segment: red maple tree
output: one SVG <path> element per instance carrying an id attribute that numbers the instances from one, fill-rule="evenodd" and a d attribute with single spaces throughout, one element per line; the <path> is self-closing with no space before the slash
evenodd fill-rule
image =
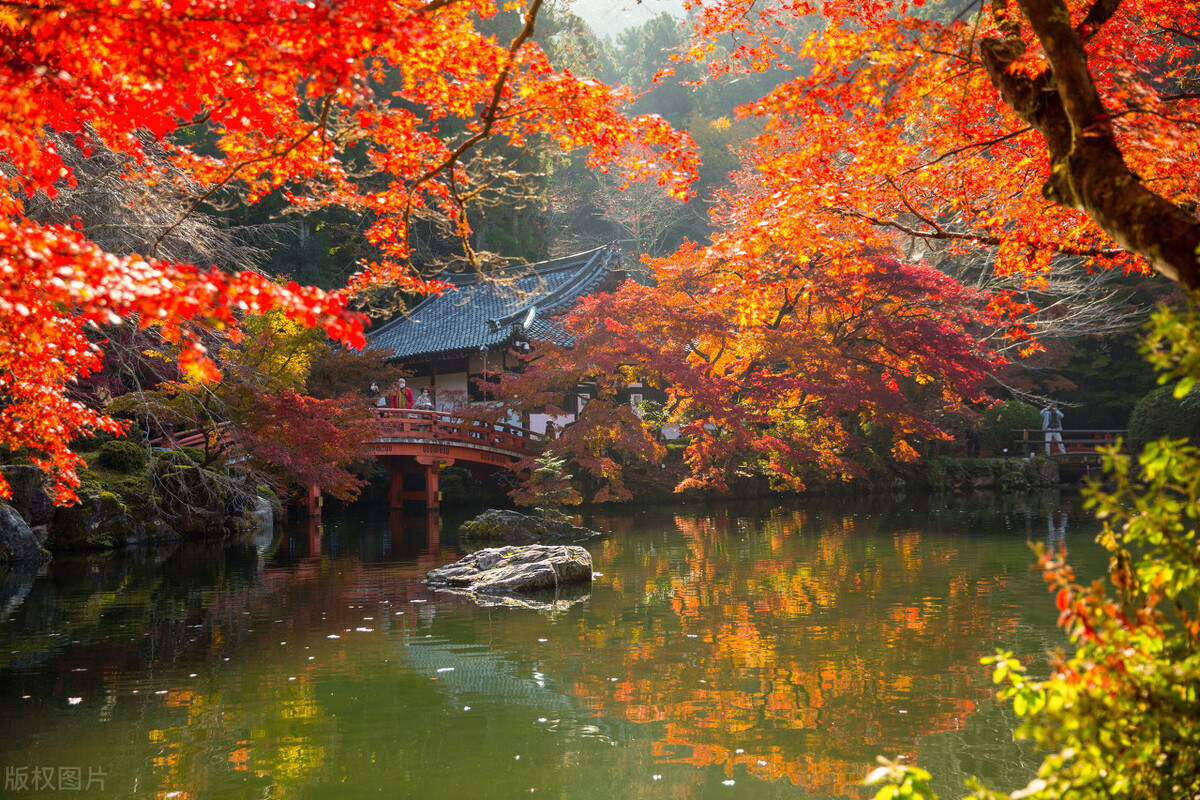
<path id="1" fill-rule="evenodd" d="M 695 167 L 689 141 L 656 116 L 629 118 L 619 111 L 624 96 L 592 80 L 554 70 L 531 38 L 542 0 L 523 6 L 513 39 L 501 43 L 479 25 L 503 12 L 492 0 L 324 0 L 187 0 L 170 3 L 99 0 L 15 0 L 0 5 L 0 145 L 5 167 L 0 196 L 0 429 L 6 447 L 24 450 L 56 479 L 59 500 L 70 500 L 78 461 L 65 443 L 79 432 L 119 429 L 117 423 L 67 397 L 67 385 L 99 368 L 99 347 L 85 336 L 88 327 L 119 322 L 156 327 L 167 341 L 180 343 L 183 371 L 206 380 L 218 374 L 201 341 L 201 331 L 214 328 L 236 338 L 241 314 L 278 310 L 349 345 L 361 345 L 363 319 L 346 308 L 346 294 L 278 284 L 254 272 L 228 273 L 215 266 L 169 263 L 157 258 L 155 238 L 142 253 L 107 253 L 70 226 L 42 223 L 26 215 L 26 198 L 73 184 L 74 175 L 52 143 L 67 136 L 86 154 L 92 146 L 125 156 L 130 180 L 175 182 L 194 198 L 193 212 L 218 192 L 235 191 L 248 204 L 279 191 L 300 208 L 340 204 L 374 219 L 366 234 L 385 257 L 362 267 L 348 291 L 389 279 L 408 291 L 436 290 L 408 272 L 407 222 L 414 209 L 428 206 L 451 216 L 466 236 L 465 205 L 475 188 L 462 164 L 465 155 L 487 137 L 500 137 L 516 146 L 538 137 L 566 149 L 587 148 L 594 166 L 612 162 L 632 178 L 657 178 L 682 196 Z M 141 156 L 146 131 L 164 148 L 172 164 L 168 174 Z M 633 140 L 648 146 L 634 151 L 624 146 Z"/>
<path id="2" fill-rule="evenodd" d="M 985 401 L 982 385 L 989 361 L 977 346 L 977 324 L 987 321 L 986 298 L 931 268 L 879 254 L 833 259 L 809 252 L 802 241 L 784 241 L 755 257 L 730 251 L 743 232 L 737 228 L 706 249 L 690 245 L 670 258 L 650 262 L 659 285 L 651 288 L 628 281 L 615 293 L 590 297 L 561 321 L 573 340 L 571 348 L 548 344 L 535 347 L 524 374 L 506 381 L 520 403 L 551 403 L 581 383 L 594 385 L 592 400 L 553 445 L 602 482 L 602 499 L 627 499 L 616 458 L 657 462 L 663 451 L 649 428 L 615 400 L 633 381 L 659 388 L 668 394 L 667 420 L 678 424 L 688 443 L 685 455 L 691 473 L 678 485 L 725 491 L 734 475 L 765 474 L 779 487 L 801 488 L 811 476 L 860 476 L 867 438 L 886 437 L 886 455 L 910 461 L 923 440 L 944 438 L 972 401 Z"/>

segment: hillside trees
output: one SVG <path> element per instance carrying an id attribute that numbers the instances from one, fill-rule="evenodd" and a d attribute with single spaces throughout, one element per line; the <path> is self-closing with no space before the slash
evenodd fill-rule
<path id="1" fill-rule="evenodd" d="M 347 310 L 344 294 L 280 285 L 252 271 L 234 272 L 168 258 L 163 244 L 211 200 L 228 195 L 250 205 L 277 191 L 301 210 L 341 205 L 372 219 L 364 235 L 380 254 L 352 278 L 351 291 L 389 280 L 408 290 L 430 289 L 408 271 L 408 222 L 428 208 L 448 217 L 468 242 L 469 222 L 464 210 L 480 187 L 461 165 L 474 146 L 494 136 L 515 145 L 542 138 L 565 150 L 586 149 L 593 164 L 614 163 L 632 178 L 654 178 L 683 195 L 695 163 L 687 141 L 660 118 L 621 116 L 621 96 L 593 80 L 554 71 L 531 40 L 541 3 L 523 7 L 514 37 L 503 40 L 483 34 L 478 23 L 502 12 L 488 0 L 329 0 L 305 4 L 282 0 L 191 0 L 181 3 L 17 0 L 0 6 L 0 148 L 8 164 L 0 191 L 0 430 L 8 447 L 22 448 L 57 480 L 59 499 L 70 499 L 77 460 L 65 443 L 79 432 L 118 429 L 117 423 L 67 396 L 66 386 L 99 368 L 100 345 L 86 336 L 92 326 L 119 322 L 157 329 L 166 342 L 180 345 L 180 365 L 192 379 L 210 379 L 218 374 L 203 345 L 203 330 L 218 329 L 237 339 L 240 314 L 280 309 L 304 325 L 321 327 L 337 341 L 360 344 L 362 320 Z M 119 176 L 147 184 L 166 182 L 187 199 L 183 214 L 157 232 L 146 251 L 107 250 L 72 221 L 41 221 L 30 216 L 30 199 L 77 184 L 80 177 L 54 143 L 68 139 L 85 156 L 103 152 L 122 158 Z M 161 147 L 170 168 L 159 166 L 151 152 Z M 634 140 L 649 149 L 625 149 Z"/>

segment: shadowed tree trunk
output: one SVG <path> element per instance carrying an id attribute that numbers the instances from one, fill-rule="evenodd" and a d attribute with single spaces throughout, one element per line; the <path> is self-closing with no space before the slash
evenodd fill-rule
<path id="1" fill-rule="evenodd" d="M 1006 103 L 1046 139 L 1052 175 L 1042 189 L 1047 200 L 1085 212 L 1124 248 L 1144 256 L 1160 274 L 1193 290 L 1200 289 L 1200 220 L 1154 192 L 1127 165 L 1113 132 L 1111 117 L 1103 105 L 1089 69 L 1084 44 L 1117 10 L 1122 0 L 1097 0 L 1078 27 L 1072 25 L 1065 0 L 1016 0 L 1017 9 L 1010 8 L 1008 0 L 992 0 L 992 10 L 1004 37 L 984 39 L 980 48 L 986 70 Z M 1048 68 L 1033 77 L 1015 65 L 1028 49 L 1020 30 L 1022 16 L 1028 21 L 1044 50 Z"/>

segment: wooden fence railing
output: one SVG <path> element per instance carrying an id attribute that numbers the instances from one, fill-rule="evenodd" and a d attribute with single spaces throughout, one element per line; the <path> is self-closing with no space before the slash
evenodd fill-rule
<path id="1" fill-rule="evenodd" d="M 380 408 L 378 412 L 383 423 L 383 430 L 379 441 L 402 439 L 431 440 L 446 443 L 460 442 L 505 450 L 517 456 L 540 451 L 543 436 L 528 429 L 501 422 L 490 422 L 468 419 L 450 412 L 427 410 Z M 165 434 L 150 441 L 151 446 L 167 449 L 219 445 L 227 448 L 233 441 L 232 423 L 222 422 L 213 428 L 193 429 Z"/>
<path id="2" fill-rule="evenodd" d="M 1120 429 L 1063 429 L 1056 432 L 1061 435 L 1062 448 L 1068 453 L 1092 453 L 1097 447 L 1115 444 L 1118 437 L 1127 438 L 1128 431 Z M 1015 450 L 1020 455 L 1025 456 L 1033 452 L 1046 454 L 1046 430 L 1038 429 L 1013 429 Z M 1051 444 L 1051 455 L 1061 455 L 1057 442 Z"/>

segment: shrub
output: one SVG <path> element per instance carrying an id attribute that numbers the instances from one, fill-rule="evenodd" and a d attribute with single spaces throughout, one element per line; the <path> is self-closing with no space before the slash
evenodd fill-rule
<path id="1" fill-rule="evenodd" d="M 1000 403 L 984 412 L 981 423 L 981 444 L 984 449 L 994 455 L 1001 455 L 1006 448 L 1012 451 L 1014 444 L 1013 430 L 1023 428 L 1040 429 L 1042 421 L 1039 410 L 1030 404 L 1013 400 Z"/>
<path id="2" fill-rule="evenodd" d="M 571 484 L 571 476 L 566 467 L 566 459 L 555 455 L 547 450 L 537 458 L 528 479 L 508 494 L 518 506 L 533 506 L 538 515 L 551 519 L 565 519 L 565 515 L 560 510 L 563 505 L 578 505 L 583 499 Z"/>
<path id="3" fill-rule="evenodd" d="M 113 434 L 106 431 L 97 431 L 91 435 L 74 437 L 69 443 L 70 448 L 76 452 L 84 452 L 98 450 L 102 445 L 115 440 L 116 438 Z"/>
<path id="4" fill-rule="evenodd" d="M 144 468 L 148 461 L 148 452 L 137 443 L 124 439 L 108 441 L 100 447 L 97 461 L 99 465 L 123 473 L 129 473 L 138 471 Z"/>
<path id="5" fill-rule="evenodd" d="M 1139 400 L 1131 413 L 1128 424 L 1130 449 L 1137 453 L 1148 443 L 1163 437 L 1198 439 L 1200 434 L 1200 391 L 1194 389 L 1182 399 L 1174 398 L 1174 385 L 1166 385 L 1152 391 Z"/>

